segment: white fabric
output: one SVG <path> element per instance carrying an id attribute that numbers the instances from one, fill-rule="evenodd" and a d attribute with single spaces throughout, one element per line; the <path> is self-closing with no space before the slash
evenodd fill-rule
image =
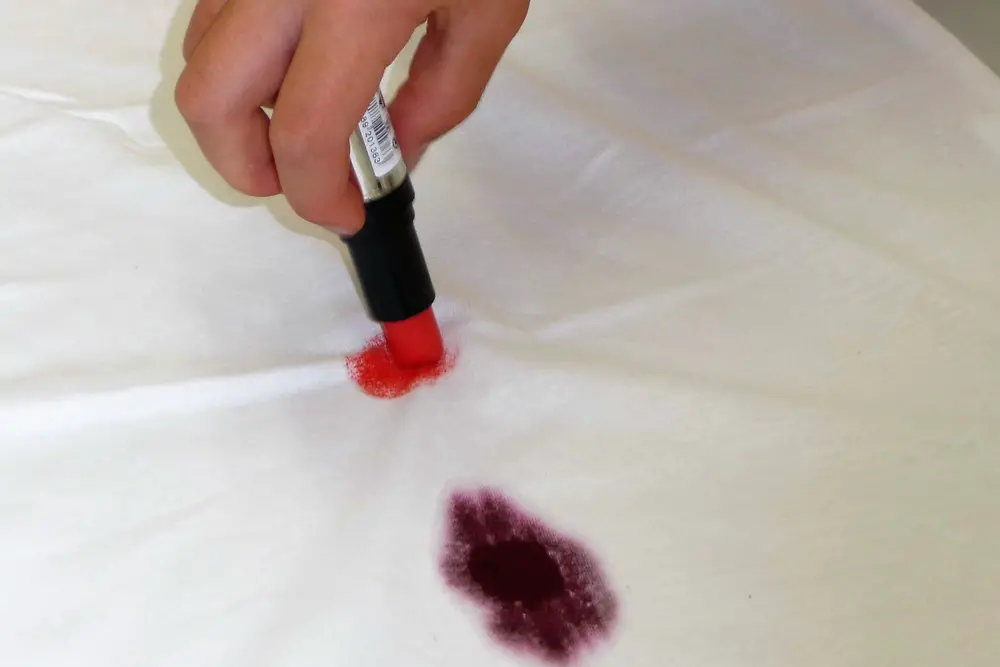
<path id="1" fill-rule="evenodd" d="M 475 611 L 444 589 L 435 568 L 445 496 L 455 488 L 489 484 L 592 546 L 620 597 L 623 617 L 614 639 L 585 658 L 589 665 L 715 667 L 996 666 L 1000 655 L 1000 84 L 954 40 L 904 0 L 538 0 L 474 119 L 433 149 L 416 175 L 419 223 L 449 344 L 460 348 L 459 366 L 441 383 L 394 402 L 368 399 L 347 380 L 342 359 L 372 333 L 336 246 L 273 201 L 267 208 L 229 193 L 200 158 L 170 102 L 181 31 L 189 8 L 168 0 L 6 0 L 0 20 L 0 664 L 23 667 L 167 667 L 498 666 L 530 663 L 490 642 Z"/>

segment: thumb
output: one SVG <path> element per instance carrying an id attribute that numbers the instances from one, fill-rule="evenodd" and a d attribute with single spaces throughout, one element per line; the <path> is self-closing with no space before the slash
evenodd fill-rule
<path id="1" fill-rule="evenodd" d="M 429 16 L 427 30 L 416 51 L 410 66 L 409 76 L 397 92 L 390 109 L 393 125 L 407 165 L 414 168 L 429 145 L 467 119 L 477 107 L 486 87 L 507 47 L 524 22 L 528 6 L 527 0 L 504 0 L 490 3 L 464 3 L 434 12 Z"/>

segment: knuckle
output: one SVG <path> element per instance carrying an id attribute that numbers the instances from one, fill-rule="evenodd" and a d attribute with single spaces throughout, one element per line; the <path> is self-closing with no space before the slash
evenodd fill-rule
<path id="1" fill-rule="evenodd" d="M 453 101 L 443 108 L 439 120 L 438 132 L 443 134 L 452 130 L 469 118 L 478 108 L 481 102 L 481 90 L 472 90 L 464 86 L 456 86 L 454 92 L 447 98 Z"/>
<path id="2" fill-rule="evenodd" d="M 182 73 L 176 85 L 174 93 L 175 103 L 182 117 L 190 124 L 204 124 L 216 121 L 221 115 L 222 111 L 219 103 L 214 94 L 214 88 L 207 79 L 195 69 L 187 68 Z"/>
<path id="3" fill-rule="evenodd" d="M 456 125 L 464 121 L 478 109 L 482 100 L 482 90 L 478 89 L 472 91 L 468 91 L 465 95 L 460 97 L 456 104 L 456 116 L 457 120 Z"/>
<path id="4" fill-rule="evenodd" d="M 269 131 L 269 139 L 276 159 L 297 162 L 305 160 L 323 150 L 329 143 L 324 134 L 322 123 L 316 122 L 310 115 L 301 113 L 285 115 L 276 110 Z"/>

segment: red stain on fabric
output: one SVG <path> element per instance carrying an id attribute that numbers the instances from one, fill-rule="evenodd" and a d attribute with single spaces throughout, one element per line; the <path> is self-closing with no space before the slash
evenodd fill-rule
<path id="1" fill-rule="evenodd" d="M 384 336 L 380 335 L 370 341 L 363 350 L 347 358 L 346 363 L 348 375 L 364 393 L 377 398 L 388 399 L 401 397 L 421 385 L 432 383 L 454 367 L 455 355 L 446 349 L 444 356 L 436 363 L 417 367 L 405 367 L 398 364 L 392 356 L 386 343 Z"/>
<path id="2" fill-rule="evenodd" d="M 500 643 L 514 650 L 532 653 L 549 662 L 563 664 L 571 662 L 584 650 L 609 637 L 616 623 L 619 606 L 595 559 L 582 544 L 550 528 L 492 489 L 472 493 L 458 493 L 452 497 L 448 512 L 448 532 L 441 566 L 446 583 L 484 608 L 489 633 Z"/>

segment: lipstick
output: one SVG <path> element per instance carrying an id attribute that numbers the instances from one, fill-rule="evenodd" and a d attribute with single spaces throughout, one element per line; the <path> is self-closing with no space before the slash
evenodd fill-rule
<path id="1" fill-rule="evenodd" d="M 396 140 L 382 92 L 378 89 L 350 140 L 350 155 L 353 173 L 364 199 L 366 218 L 362 229 L 352 236 L 342 238 L 349 252 L 369 315 L 381 325 L 389 351 L 400 366 L 415 367 L 436 364 L 444 354 L 442 337 L 432 308 L 435 292 L 414 224 L 414 206 L 415 192 Z"/>

